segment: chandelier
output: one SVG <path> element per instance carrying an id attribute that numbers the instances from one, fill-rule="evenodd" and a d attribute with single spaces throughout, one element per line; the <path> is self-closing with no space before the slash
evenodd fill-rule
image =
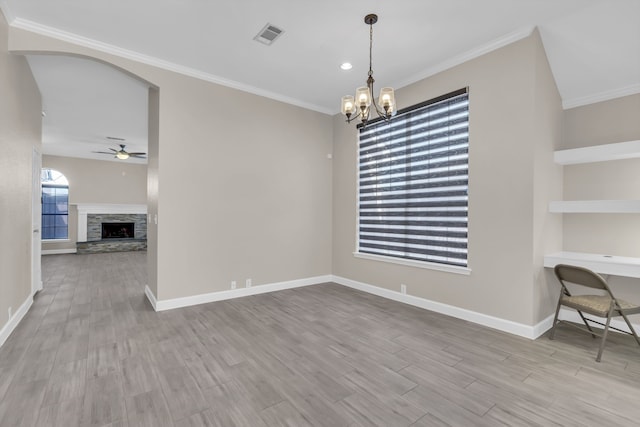
<path id="1" fill-rule="evenodd" d="M 368 77 L 366 81 L 366 86 L 357 88 L 355 96 L 342 96 L 341 111 L 346 117 L 346 122 L 349 123 L 359 117 L 363 126 L 365 126 L 370 116 L 372 106 L 379 117 L 387 121 L 397 112 L 393 88 L 389 87 L 383 87 L 380 91 L 378 102 L 373 98 L 373 86 L 374 82 L 372 64 L 373 24 L 377 23 L 378 17 L 376 14 L 369 14 L 365 16 L 364 21 L 370 28 L 369 65 Z"/>

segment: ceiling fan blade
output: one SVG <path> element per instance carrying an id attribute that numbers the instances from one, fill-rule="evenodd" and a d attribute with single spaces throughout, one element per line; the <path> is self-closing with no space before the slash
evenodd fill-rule
<path id="1" fill-rule="evenodd" d="M 92 152 L 94 153 L 114 155 L 114 157 L 123 160 L 130 157 L 133 158 L 146 158 L 147 153 L 143 152 L 126 152 L 124 144 L 120 144 L 121 149 L 117 150 L 112 148 L 108 148 L 112 152 L 96 151 Z"/>

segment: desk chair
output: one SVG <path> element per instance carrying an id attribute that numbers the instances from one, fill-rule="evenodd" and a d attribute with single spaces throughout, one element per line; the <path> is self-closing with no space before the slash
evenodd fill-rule
<path id="1" fill-rule="evenodd" d="M 605 280 L 599 275 L 586 268 L 560 264 L 555 266 L 554 272 L 562 287 L 555 315 L 553 327 L 549 338 L 553 340 L 558 322 L 558 317 L 561 306 L 573 308 L 577 311 L 593 338 L 597 335 L 602 337 L 596 361 L 600 362 L 609 329 L 613 329 L 633 336 L 640 346 L 640 340 L 627 316 L 640 313 L 640 306 L 615 298 Z M 570 283 L 604 291 L 604 295 L 578 295 L 572 296 L 564 283 Z M 611 317 L 622 316 L 627 324 L 631 332 L 624 331 L 610 326 Z M 604 326 L 604 331 L 601 336 L 591 328 L 590 322 Z M 606 324 L 585 317 L 582 312 L 606 319 Z M 570 325 L 584 331 L 581 327 L 569 322 L 564 322 Z"/>

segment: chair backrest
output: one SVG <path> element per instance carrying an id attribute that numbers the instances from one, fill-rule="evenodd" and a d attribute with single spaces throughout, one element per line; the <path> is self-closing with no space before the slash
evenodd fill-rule
<path id="1" fill-rule="evenodd" d="M 566 282 L 572 283 L 596 289 L 606 290 L 609 295 L 612 296 L 606 281 L 598 274 L 588 269 L 581 267 L 563 264 L 559 264 L 554 267 L 554 272 L 556 276 L 561 283 Z"/>

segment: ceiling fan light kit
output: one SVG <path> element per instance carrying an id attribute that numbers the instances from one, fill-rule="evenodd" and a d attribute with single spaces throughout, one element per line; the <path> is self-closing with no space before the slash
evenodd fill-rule
<path id="1" fill-rule="evenodd" d="M 117 151 L 116 156 L 118 159 L 125 160 L 129 158 L 130 157 L 129 153 L 123 150 Z"/>
<path id="2" fill-rule="evenodd" d="M 369 59 L 369 66 L 368 77 L 366 81 L 366 86 L 360 87 L 356 90 L 355 96 L 348 95 L 342 97 L 341 108 L 341 113 L 346 116 L 346 122 L 349 123 L 357 118 L 360 118 L 362 126 L 365 126 L 369 119 L 372 105 L 379 117 L 388 122 L 397 112 L 394 89 L 390 87 L 382 87 L 377 103 L 373 96 L 374 90 L 373 86 L 375 81 L 373 77 L 372 62 L 373 24 L 377 23 L 378 17 L 376 14 L 369 14 L 365 16 L 364 21 L 370 28 Z"/>

